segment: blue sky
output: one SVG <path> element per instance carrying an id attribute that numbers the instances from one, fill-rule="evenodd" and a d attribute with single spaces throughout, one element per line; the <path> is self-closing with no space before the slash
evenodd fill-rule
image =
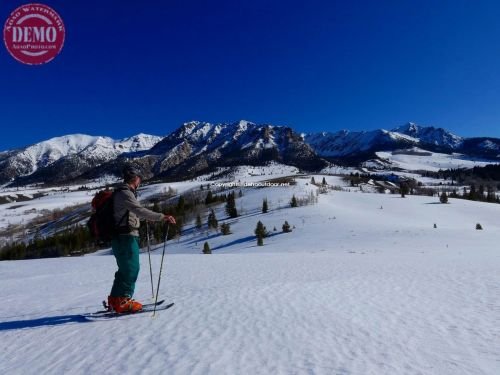
<path id="1" fill-rule="evenodd" d="M 81 133 L 121 138 L 141 132 L 162 135 L 168 134 L 186 121 L 230 122 L 245 119 L 254 122 L 293 126 L 298 132 L 319 131 L 389 129 L 410 121 L 442 127 L 462 136 L 500 136 L 500 3 L 493 1 L 294 1 L 253 0 L 249 1 L 119 1 L 111 0 L 44 1 L 62 16 L 67 30 L 65 45 L 60 55 L 50 63 L 40 66 L 23 65 L 11 58 L 4 46 L 0 46 L 0 122 L 2 130 L 0 149 L 5 150 L 64 134 Z M 0 17 L 2 24 L 14 8 L 28 1 L 0 2 Z"/>

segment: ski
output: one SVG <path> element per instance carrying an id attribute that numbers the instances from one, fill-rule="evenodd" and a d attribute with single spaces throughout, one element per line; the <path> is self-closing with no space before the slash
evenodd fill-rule
<path id="1" fill-rule="evenodd" d="M 164 303 L 166 301 L 164 300 L 159 300 L 161 301 L 148 303 L 143 304 L 143 308 L 144 308 L 156 305 L 158 306 Z M 109 312 L 109 307 L 105 301 L 102 301 L 103 306 L 105 310 L 99 311 L 98 312 L 98 313 L 105 312 Z"/>
<path id="2" fill-rule="evenodd" d="M 94 313 L 84 314 L 83 315 L 86 319 L 91 320 L 104 320 L 113 318 L 117 318 L 125 316 L 132 316 L 145 313 L 152 312 L 155 310 L 154 304 L 146 307 L 143 306 L 143 310 L 136 312 L 132 312 L 118 313 L 110 311 Z M 166 310 L 174 306 L 174 303 L 170 303 L 165 305 L 156 306 L 156 312 L 163 311 L 161 310 Z"/>
<path id="3" fill-rule="evenodd" d="M 166 305 L 162 305 L 166 300 L 162 300 L 155 303 L 150 303 L 144 304 L 141 311 L 133 312 L 115 313 L 117 312 L 107 310 L 103 310 L 92 313 L 81 314 L 82 316 L 90 320 L 95 319 L 104 319 L 116 317 L 134 315 L 149 312 L 153 312 L 156 305 L 156 311 L 159 311 L 168 309 L 174 305 L 174 303 L 170 303 Z"/>

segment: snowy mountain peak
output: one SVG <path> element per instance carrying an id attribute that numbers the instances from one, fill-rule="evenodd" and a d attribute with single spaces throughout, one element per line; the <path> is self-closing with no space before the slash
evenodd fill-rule
<path id="1" fill-rule="evenodd" d="M 346 130 L 342 130 L 335 133 L 315 133 L 306 135 L 305 140 L 311 145 L 318 155 L 326 157 L 360 157 L 363 153 L 372 154 L 376 151 L 388 150 L 416 146 L 427 148 L 439 148 L 440 150 L 452 152 L 462 147 L 464 139 L 449 132 L 442 128 L 428 127 L 420 126 L 411 122 L 391 130 L 386 130 L 382 129 L 370 131 L 351 132 Z"/>
<path id="2" fill-rule="evenodd" d="M 55 137 L 45 141 L 31 145 L 17 153 L 17 158 L 20 164 L 27 164 L 32 165 L 31 172 L 34 172 L 37 168 L 49 165 L 63 157 L 80 152 L 90 146 L 99 143 L 106 143 L 111 138 L 91 136 L 82 134 L 74 134 L 59 137 Z M 15 159 L 12 163 L 16 163 Z"/>
<path id="3" fill-rule="evenodd" d="M 117 157 L 122 153 L 135 152 L 150 149 L 163 138 L 142 133 L 131 137 L 120 140 L 115 140 L 109 137 L 75 134 L 52 138 L 11 152 L 4 158 L 0 159 L 0 180 L 4 182 L 19 177 L 32 175 L 41 170 L 48 169 L 59 174 L 64 169 L 63 164 L 67 161 L 67 169 L 73 173 L 81 173 L 87 168 L 92 168 Z"/>
<path id="4" fill-rule="evenodd" d="M 407 135 L 420 140 L 420 143 L 454 149 L 462 145 L 464 139 L 442 128 L 438 128 L 431 126 L 426 127 L 420 126 L 410 122 L 410 123 L 394 129 L 391 131 Z"/>
<path id="5" fill-rule="evenodd" d="M 115 142 L 115 145 L 122 149 L 126 150 L 126 152 L 134 152 L 147 150 L 152 148 L 152 147 L 163 139 L 163 137 L 141 133 Z"/>

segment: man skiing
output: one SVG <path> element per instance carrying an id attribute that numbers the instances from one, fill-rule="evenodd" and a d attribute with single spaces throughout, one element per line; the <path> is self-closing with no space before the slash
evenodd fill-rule
<path id="1" fill-rule="evenodd" d="M 113 197 L 114 218 L 116 225 L 116 232 L 112 240 L 112 248 L 118 267 L 110 295 L 108 297 L 108 308 L 118 313 L 140 311 L 142 308 L 142 304 L 132 298 L 140 267 L 139 262 L 139 235 L 140 219 L 144 219 L 150 221 L 164 221 L 172 224 L 176 223 L 174 217 L 152 211 L 141 206 L 137 199 L 137 190 L 142 180 L 141 172 L 133 166 L 126 166 L 123 171 L 123 178 L 124 182 L 117 187 Z"/>

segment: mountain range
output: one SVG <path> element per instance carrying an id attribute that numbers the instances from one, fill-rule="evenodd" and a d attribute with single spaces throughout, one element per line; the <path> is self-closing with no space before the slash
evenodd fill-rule
<path id="1" fill-rule="evenodd" d="M 132 162 L 139 167 L 147 178 L 184 179 L 212 171 L 217 167 L 247 164 L 260 165 L 270 161 L 274 161 L 295 166 L 303 170 L 316 171 L 334 163 L 343 165 L 356 166 L 369 159 L 376 159 L 377 151 L 391 151 L 416 147 L 433 152 L 453 153 L 500 162 L 500 139 L 485 137 L 466 138 L 455 135 L 442 128 L 420 126 L 412 123 L 389 130 L 382 129 L 354 132 L 343 130 L 336 132 L 298 133 L 290 127 L 265 124 L 257 124 L 242 120 L 238 122 L 216 124 L 194 121 L 185 123 L 166 137 L 142 134 L 119 140 L 107 137 L 76 134 L 53 138 L 21 149 L 0 152 L 0 184 L 61 183 L 89 180 L 107 175 L 119 175 L 124 164 Z"/>

